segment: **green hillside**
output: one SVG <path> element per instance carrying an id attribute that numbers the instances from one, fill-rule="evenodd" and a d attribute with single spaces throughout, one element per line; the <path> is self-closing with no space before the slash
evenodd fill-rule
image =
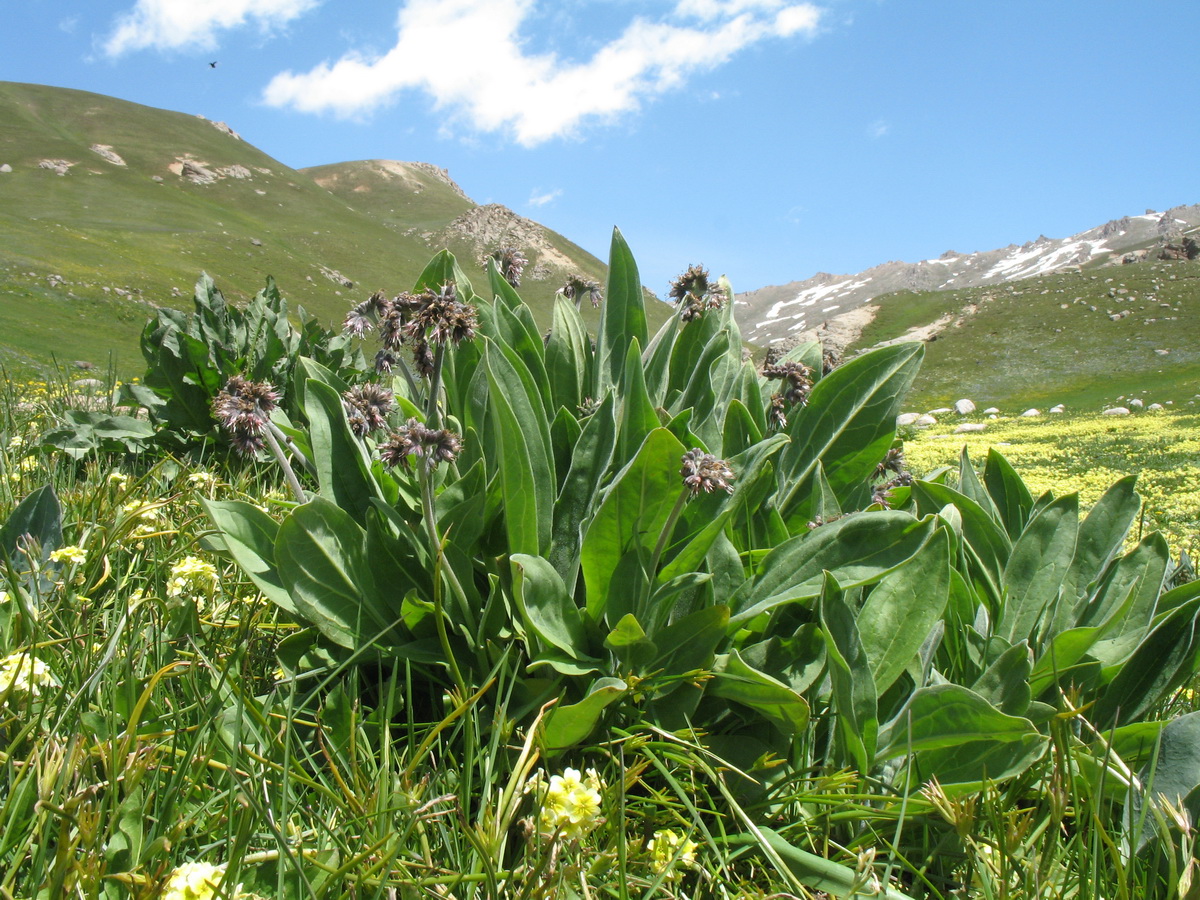
<path id="1" fill-rule="evenodd" d="M 349 305 L 376 289 L 398 292 L 410 286 L 431 256 L 445 245 L 458 254 L 467 273 L 479 271 L 478 261 L 490 248 L 452 223 L 481 209 L 486 220 L 514 221 L 519 232 L 556 252 L 528 248 L 531 263 L 553 261 L 521 287 L 539 317 L 548 320 L 549 300 L 572 270 L 603 281 L 603 264 L 570 242 L 499 207 L 477 207 L 431 165 L 390 164 L 407 178 L 379 179 L 377 164 L 344 163 L 301 172 L 284 165 L 207 119 L 74 90 L 0 81 L 0 166 L 12 167 L 0 179 L 0 363 L 16 373 L 42 371 L 51 358 L 105 365 L 112 352 L 119 373 L 136 374 L 142 366 L 136 338 L 155 305 L 187 306 L 196 277 L 205 270 L 232 300 L 248 298 L 273 274 L 287 298 L 329 324 L 339 321 Z"/>
<path id="2" fill-rule="evenodd" d="M 903 336 L 911 329 L 948 319 L 927 346 L 925 360 L 909 402 L 912 409 L 937 407 L 966 396 L 981 406 L 1046 406 L 1061 402 L 1078 409 L 1099 408 L 1133 396 L 1152 402 L 1182 406 L 1200 393 L 1200 262 L 1158 260 L 1053 274 L 992 287 L 947 291 L 891 294 L 872 301 L 880 310 L 850 349 L 851 353 Z"/>

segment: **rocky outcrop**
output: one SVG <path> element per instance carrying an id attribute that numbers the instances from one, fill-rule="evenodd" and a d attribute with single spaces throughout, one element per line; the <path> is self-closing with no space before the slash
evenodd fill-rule
<path id="1" fill-rule="evenodd" d="M 89 148 L 95 153 L 108 162 L 114 165 L 125 167 L 126 163 L 122 157 L 116 153 L 111 145 L 94 144 Z"/>
<path id="2" fill-rule="evenodd" d="M 41 159 L 38 164 L 38 168 L 49 170 L 60 176 L 65 176 L 68 172 L 70 168 L 77 163 L 61 159 Z"/>
<path id="3" fill-rule="evenodd" d="M 1178 260 L 1193 261 L 1200 257 L 1200 243 L 1193 237 L 1186 237 L 1178 242 L 1168 242 L 1158 254 L 1158 258 L 1164 260 Z"/>
<path id="4" fill-rule="evenodd" d="M 441 231 L 429 234 L 426 239 L 431 245 L 443 243 L 450 237 L 471 242 L 477 256 L 481 256 L 503 246 L 512 246 L 521 250 L 529 257 L 536 254 L 537 262 L 526 276 L 536 280 L 544 280 L 552 275 L 552 270 L 572 270 L 577 267 L 570 259 L 551 244 L 543 227 L 500 204 L 489 204 L 471 209 L 459 216 Z"/>

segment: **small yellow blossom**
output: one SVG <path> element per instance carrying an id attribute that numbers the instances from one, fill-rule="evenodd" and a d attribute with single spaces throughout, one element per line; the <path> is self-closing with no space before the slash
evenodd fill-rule
<path id="1" fill-rule="evenodd" d="M 202 862 L 183 863 L 170 873 L 160 896 L 161 900 L 210 900 L 214 897 L 224 875 L 224 867 Z"/>
<path id="2" fill-rule="evenodd" d="M 561 775 L 552 775 L 547 785 L 544 774 L 540 771 L 534 775 L 527 787 L 539 795 L 540 807 L 538 815 L 538 823 L 542 832 L 548 834 L 558 834 L 567 840 L 577 840 L 595 828 L 601 821 L 601 792 L 604 787 L 595 769 L 589 769 L 585 778 L 577 769 L 566 768 Z"/>
<path id="3" fill-rule="evenodd" d="M 43 688 L 57 686 L 59 682 L 45 663 L 23 651 L 19 651 L 0 659 L 0 695 L 9 696 L 39 696 Z"/>
<path id="4" fill-rule="evenodd" d="M 668 871 L 668 878 L 677 878 L 680 873 L 675 865 L 680 864 L 687 866 L 694 864 L 697 844 L 691 840 L 670 829 L 657 830 L 645 848 L 651 853 L 651 866 L 658 875 Z"/>
<path id="5" fill-rule="evenodd" d="M 188 482 L 199 487 L 205 487 L 213 485 L 217 480 L 211 473 L 204 471 L 200 471 L 189 474 L 187 478 Z"/>
<path id="6" fill-rule="evenodd" d="M 81 565 L 86 562 L 87 556 L 87 551 L 80 547 L 72 545 L 60 548 L 51 552 L 50 556 L 50 560 L 56 562 L 69 562 L 77 565 Z"/>
<path id="7" fill-rule="evenodd" d="M 214 593 L 218 585 L 218 576 L 215 565 L 193 556 L 189 556 L 172 567 L 167 585 L 167 593 L 169 597 L 192 596 L 208 597 Z"/>
<path id="8" fill-rule="evenodd" d="M 107 482 L 119 488 L 123 488 L 128 484 L 129 478 L 127 474 L 119 472 L 109 472 L 106 478 Z"/>

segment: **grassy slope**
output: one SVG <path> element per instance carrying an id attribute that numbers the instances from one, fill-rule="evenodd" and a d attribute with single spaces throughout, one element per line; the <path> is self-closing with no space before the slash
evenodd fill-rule
<path id="1" fill-rule="evenodd" d="M 1185 404 L 1200 390 L 1200 263 L 1150 261 L 1131 265 L 1049 275 L 1002 286 L 955 291 L 893 294 L 875 301 L 881 309 L 851 351 L 902 335 L 910 327 L 930 323 L 947 312 L 962 317 L 927 345 L 926 358 L 909 402 L 913 409 L 944 405 L 965 396 L 982 406 L 1045 406 L 1060 402 L 1076 408 L 1098 408 L 1135 395 L 1151 402 Z M 1127 311 L 1132 313 L 1114 322 L 1109 315 Z"/>
<path id="2" fill-rule="evenodd" d="M 376 288 L 395 292 L 409 287 L 436 250 L 411 228 L 436 230 L 473 205 L 431 175 L 423 191 L 380 193 L 374 206 L 356 195 L 354 204 L 317 184 L 310 175 L 292 169 L 198 117 L 155 109 L 91 93 L 0 81 L 0 161 L 13 167 L 0 183 L 0 363 L 16 373 L 36 371 L 53 357 L 61 361 L 80 359 L 103 365 L 113 352 L 119 374 L 136 374 L 143 368 L 136 337 L 155 304 L 187 308 L 196 276 L 206 270 L 230 299 L 245 299 L 261 288 L 268 273 L 275 276 L 284 295 L 328 324 L 339 321 L 348 305 Z M 229 178 L 207 185 L 195 185 L 169 170 L 172 163 L 188 154 L 212 168 L 240 164 L 254 173 L 247 181 Z M 579 269 L 603 280 L 600 261 L 552 233 L 550 240 L 580 263 Z M 549 299 L 558 285 L 542 282 L 527 289 L 536 312 L 548 325 Z M 65 159 L 76 163 L 65 177 L 37 167 L 41 159 Z M 116 166 L 88 149 L 94 144 L 110 145 L 128 165 Z M 355 281 L 351 290 L 321 275 L 322 264 Z M 461 262 L 475 280 L 477 267 L 469 254 Z M 63 277 L 61 286 L 48 282 L 51 274 Z M 467 246 L 449 248 L 465 254 Z"/>

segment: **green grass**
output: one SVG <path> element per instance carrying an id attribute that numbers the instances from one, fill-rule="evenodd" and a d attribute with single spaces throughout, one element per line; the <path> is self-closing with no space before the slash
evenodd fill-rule
<path id="1" fill-rule="evenodd" d="M 1151 262 L 1043 276 L 992 288 L 972 288 L 959 291 L 896 294 L 877 299 L 880 311 L 852 349 L 865 349 L 876 342 L 900 337 L 910 327 L 928 324 L 949 312 L 956 320 L 927 345 L 926 359 L 909 398 L 912 409 L 933 408 L 966 396 L 982 407 L 994 405 L 1008 410 L 1064 403 L 1075 409 L 1098 409 L 1135 395 L 1149 402 L 1184 404 L 1200 392 L 1200 265 L 1191 262 Z M 1109 314 L 1131 313 L 1113 322 Z"/>

